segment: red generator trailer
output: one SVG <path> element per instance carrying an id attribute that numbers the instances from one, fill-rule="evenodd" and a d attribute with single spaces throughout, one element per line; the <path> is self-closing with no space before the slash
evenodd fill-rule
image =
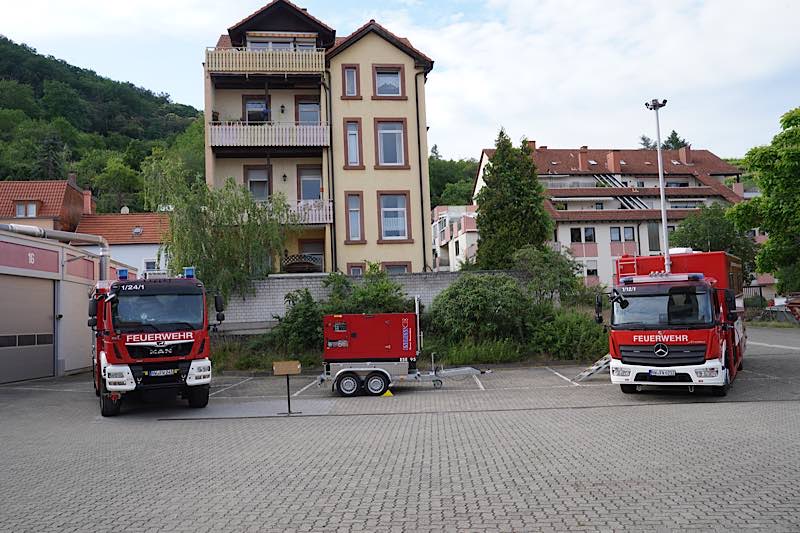
<path id="1" fill-rule="evenodd" d="M 417 301 L 417 311 L 413 313 L 348 314 L 325 315 L 323 319 L 324 347 L 324 371 L 319 377 L 319 382 L 332 381 L 332 386 L 340 395 L 348 397 L 357 395 L 362 391 L 375 396 L 383 395 L 395 382 L 412 381 L 431 381 L 435 388 L 442 387 L 442 378 L 480 374 L 479 370 L 469 367 L 435 370 L 423 373 L 418 371 L 417 363 L 422 343 L 422 336 L 419 324 L 419 305 Z"/>
<path id="2" fill-rule="evenodd" d="M 664 273 L 664 256 L 621 257 L 616 262 L 614 285 L 611 296 L 612 308 L 609 341 L 611 382 L 620 386 L 623 393 L 633 393 L 648 385 L 673 386 L 703 387 L 718 395 L 725 395 L 743 365 L 746 337 L 741 313 L 737 309 L 737 299 L 743 292 L 742 264 L 739 259 L 724 252 L 694 252 L 689 249 L 681 249 L 671 255 L 671 273 Z M 598 299 L 597 312 L 600 321 L 601 303 Z"/>

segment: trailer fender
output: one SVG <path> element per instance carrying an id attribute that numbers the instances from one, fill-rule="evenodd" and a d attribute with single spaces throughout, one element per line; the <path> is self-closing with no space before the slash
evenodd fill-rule
<path id="1" fill-rule="evenodd" d="M 363 374 L 362 378 L 371 373 L 377 372 L 381 373 L 385 375 L 389 381 L 389 385 L 393 384 L 392 378 L 389 372 L 383 369 L 379 368 L 371 367 L 373 368 L 368 367 L 366 368 L 348 368 L 339 370 L 334 376 L 332 380 L 334 384 L 338 380 L 339 376 L 345 373 L 350 373 Z"/>

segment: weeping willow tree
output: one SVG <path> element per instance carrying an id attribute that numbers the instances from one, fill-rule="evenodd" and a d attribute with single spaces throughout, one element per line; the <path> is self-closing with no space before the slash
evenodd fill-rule
<path id="1" fill-rule="evenodd" d="M 199 180 L 178 161 L 161 152 L 157 152 L 143 163 L 146 201 L 149 209 L 164 211 L 169 216 L 169 232 L 160 251 L 167 257 L 171 270 L 177 273 L 183 266 L 191 265 L 197 267 L 197 275 L 210 291 L 219 292 L 226 297 L 233 293 L 243 296 L 252 292 L 254 279 L 262 279 L 277 269 L 277 260 L 285 246 L 288 236 L 297 229 L 297 217 L 282 194 L 273 195 L 268 201 L 256 201 L 248 190 L 229 178 L 222 188 L 209 189 L 203 181 Z"/>

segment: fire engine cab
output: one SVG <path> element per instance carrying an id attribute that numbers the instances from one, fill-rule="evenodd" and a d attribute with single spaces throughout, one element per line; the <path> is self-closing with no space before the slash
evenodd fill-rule
<path id="1" fill-rule="evenodd" d="M 101 416 L 113 416 L 119 413 L 123 397 L 129 393 L 154 390 L 167 390 L 186 398 L 192 407 L 202 408 L 208 404 L 212 365 L 210 358 L 209 325 L 205 289 L 202 283 L 194 277 L 194 269 L 186 268 L 183 277 L 177 278 L 128 280 L 125 270 L 120 271 L 120 279 L 116 281 L 100 281 L 93 290 L 89 304 L 89 326 L 96 332 L 92 353 L 93 377 L 95 392 L 100 399 Z M 222 299 L 217 295 L 215 302 L 218 323 L 224 320 Z"/>
<path id="2" fill-rule="evenodd" d="M 743 284 L 741 260 L 724 252 L 694 252 L 688 249 L 681 249 L 671 255 L 671 273 L 664 273 L 664 256 L 621 257 L 616 261 L 615 284 L 611 294 L 610 371 L 612 383 L 619 384 L 623 393 L 633 393 L 648 385 L 670 386 L 707 387 L 716 395 L 725 395 L 742 367 L 746 341 L 743 321 L 736 305 L 737 295 L 741 295 Z M 598 316 L 602 304 L 598 301 Z"/>

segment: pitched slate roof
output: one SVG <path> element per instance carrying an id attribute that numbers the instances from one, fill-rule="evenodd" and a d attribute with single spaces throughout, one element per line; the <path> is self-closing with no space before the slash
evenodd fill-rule
<path id="1" fill-rule="evenodd" d="M 71 184 L 66 180 L 40 180 L 36 181 L 0 181 L 0 218 L 13 218 L 16 214 L 15 201 L 36 201 L 41 202 L 36 217 L 58 217 L 62 209 L 67 188 Z"/>
<path id="2" fill-rule="evenodd" d="M 167 215 L 160 213 L 138 213 L 124 214 L 117 213 L 113 214 L 83 215 L 76 231 L 78 232 L 104 236 L 110 244 L 160 244 L 169 227 L 169 223 Z M 133 230 L 138 227 L 142 229 L 140 234 L 135 235 Z"/>

